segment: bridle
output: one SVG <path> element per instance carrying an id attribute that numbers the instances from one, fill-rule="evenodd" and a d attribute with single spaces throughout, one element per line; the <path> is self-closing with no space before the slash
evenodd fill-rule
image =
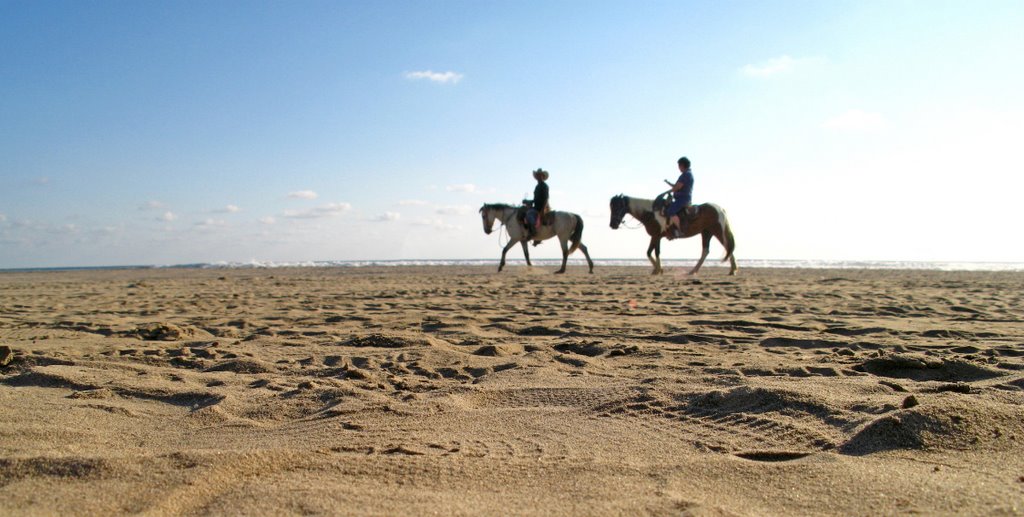
<path id="1" fill-rule="evenodd" d="M 621 195 L 616 197 L 621 200 L 622 207 L 621 210 L 622 214 L 619 217 L 619 226 L 623 227 L 630 230 L 641 228 L 643 226 L 642 223 L 636 226 L 631 227 L 626 224 L 625 219 L 626 215 L 632 215 L 630 208 L 629 196 Z"/>

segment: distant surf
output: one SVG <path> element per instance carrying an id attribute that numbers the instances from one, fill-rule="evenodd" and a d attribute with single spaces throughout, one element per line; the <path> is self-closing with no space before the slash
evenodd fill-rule
<path id="1" fill-rule="evenodd" d="M 747 268 L 820 269 L 852 269 L 974 271 L 1024 271 L 1024 263 L 978 262 L 909 261 L 806 260 L 750 259 L 742 261 L 741 266 Z M 498 266 L 498 259 L 430 259 L 426 260 L 348 260 L 292 262 L 260 261 L 238 262 L 220 262 L 174 266 L 169 267 L 228 268 L 334 267 L 471 266 Z M 594 259 L 597 266 L 650 267 L 650 263 L 645 259 Z M 681 259 L 663 259 L 662 264 L 667 267 L 692 267 L 697 260 Z M 540 266 L 560 266 L 560 259 L 534 259 L 532 264 Z M 527 265 L 523 259 L 509 259 L 506 264 L 517 266 Z M 584 259 L 569 259 L 568 265 L 587 266 Z M 724 267 L 709 261 L 705 267 Z"/>
<path id="2" fill-rule="evenodd" d="M 427 259 L 401 260 L 336 260 L 314 261 L 268 261 L 254 260 L 243 262 L 231 262 L 227 261 L 166 265 L 139 265 L 80 267 L 11 268 L 0 270 L 6 272 L 90 270 L 129 269 L 235 269 L 258 268 L 383 267 L 462 266 L 498 266 L 498 259 Z M 1024 272 L 1024 262 L 913 261 L 819 260 L 747 259 L 740 262 L 741 268 L 812 269 L 924 270 L 945 271 L 991 271 Z M 645 259 L 594 259 L 595 266 L 650 267 L 650 263 Z M 663 267 L 691 267 L 696 263 L 696 259 L 662 259 Z M 532 259 L 534 265 L 547 267 L 560 265 L 560 259 Z M 511 266 L 526 266 L 524 259 L 508 259 L 507 264 Z M 567 263 L 571 266 L 587 266 L 584 259 L 570 259 Z M 723 267 L 720 263 L 708 261 L 704 267 Z"/>

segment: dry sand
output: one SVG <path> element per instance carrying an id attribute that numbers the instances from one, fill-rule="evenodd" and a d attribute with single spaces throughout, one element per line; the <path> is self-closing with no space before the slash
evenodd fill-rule
<path id="1" fill-rule="evenodd" d="M 348 514 L 755 515 L 830 514 L 1021 515 L 1024 504 L 1024 273 L 998 273 L 748 269 L 734 279 L 715 267 L 695 281 L 675 272 L 652 278 L 645 268 L 598 268 L 594 276 L 577 267 L 558 277 L 548 268 L 524 268 L 396 267 L 265 270 L 129 270 L 0 274 L 0 343 L 14 351 L 11 363 L 0 368 L 0 503 L 1 514 Z"/>

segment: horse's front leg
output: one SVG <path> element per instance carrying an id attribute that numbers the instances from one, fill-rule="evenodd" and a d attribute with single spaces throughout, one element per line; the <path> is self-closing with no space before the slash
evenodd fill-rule
<path id="1" fill-rule="evenodd" d="M 709 253 L 710 239 L 711 241 L 712 233 L 709 231 L 704 231 L 702 234 L 702 252 L 701 256 L 695 267 L 687 274 L 692 275 L 696 275 L 700 269 L 706 258 Z"/>
<path id="2" fill-rule="evenodd" d="M 528 248 L 528 241 L 524 240 L 520 242 L 520 243 L 522 247 L 525 259 L 528 266 L 532 267 L 532 265 L 530 259 Z"/>
<path id="3" fill-rule="evenodd" d="M 509 250 L 515 245 L 517 241 L 511 241 L 503 248 L 500 263 L 498 268 L 498 272 L 502 271 L 506 263 L 506 255 Z"/>
<path id="4" fill-rule="evenodd" d="M 661 237 L 656 235 L 651 237 L 651 241 L 647 253 L 648 258 L 654 268 L 651 274 L 655 275 L 663 273 L 660 262 L 660 247 Z"/>

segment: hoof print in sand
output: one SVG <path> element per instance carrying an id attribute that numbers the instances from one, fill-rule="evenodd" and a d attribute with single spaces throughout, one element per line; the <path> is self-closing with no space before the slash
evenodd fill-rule
<path id="1" fill-rule="evenodd" d="M 776 451 L 750 451 L 746 452 L 735 453 L 734 455 L 740 458 L 753 461 L 764 462 L 780 462 L 791 461 L 803 458 L 808 456 L 812 453 L 806 452 Z"/>
<path id="2" fill-rule="evenodd" d="M 152 323 L 140 326 L 134 331 L 134 335 L 142 340 L 153 341 L 175 341 L 187 339 L 200 339 L 212 337 L 208 332 L 187 325 L 181 326 L 168 323 Z"/>
<path id="3" fill-rule="evenodd" d="M 370 335 L 354 337 L 343 343 L 342 346 L 357 347 L 394 348 L 401 348 L 411 346 L 409 341 L 400 337 L 380 334 L 370 334 Z"/>
<path id="4" fill-rule="evenodd" d="M 214 365 L 205 370 L 209 372 L 222 371 L 228 371 L 236 373 L 248 374 L 269 373 L 277 370 L 271 365 L 261 361 L 252 359 L 235 359 L 222 362 Z"/>
<path id="5" fill-rule="evenodd" d="M 5 366 L 9 365 L 12 361 L 14 357 L 14 352 L 12 348 L 8 346 L 4 345 L 0 347 L 0 366 Z"/>
<path id="6" fill-rule="evenodd" d="M 973 363 L 957 359 L 935 359 L 919 355 L 899 354 L 868 359 L 854 368 L 878 376 L 894 378 L 905 378 L 917 381 L 953 381 L 970 382 L 998 377 L 1005 374 Z"/>

